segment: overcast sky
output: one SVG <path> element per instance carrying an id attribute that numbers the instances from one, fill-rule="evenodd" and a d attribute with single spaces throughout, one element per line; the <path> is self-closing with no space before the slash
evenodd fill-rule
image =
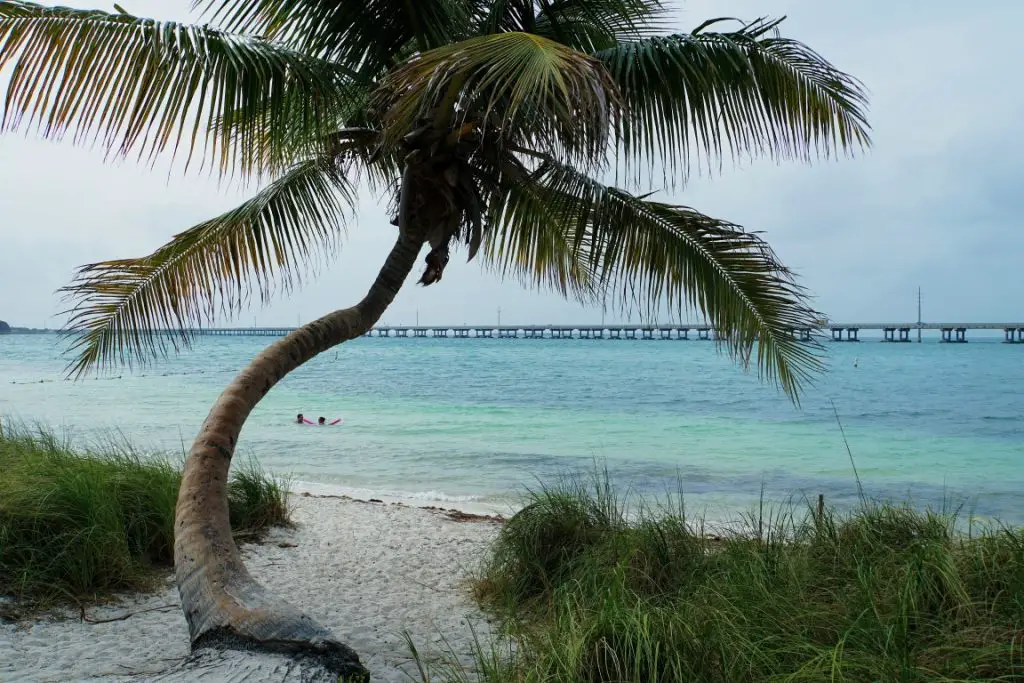
<path id="1" fill-rule="evenodd" d="M 1024 231 L 1020 230 L 1024 204 L 1024 91 L 1020 71 L 1024 55 L 1017 33 L 1024 22 L 1024 3 L 1019 0 L 896 0 L 689 0 L 678 10 L 679 29 L 686 30 L 713 16 L 789 15 L 783 33 L 808 43 L 840 68 L 860 78 L 870 90 L 874 148 L 857 158 L 806 166 L 758 162 L 695 181 L 669 199 L 761 231 L 816 297 L 815 306 L 834 319 L 862 322 L 915 319 L 917 285 L 923 287 L 925 320 L 1003 321 L 1024 319 Z M 233 206 L 243 196 L 204 177 L 172 177 L 127 163 L 108 167 L 99 152 L 11 135 L 0 137 L 0 319 L 26 326 L 58 325 L 52 316 L 62 308 L 53 291 L 68 281 L 75 265 L 97 260 L 144 255 L 179 231 Z M 434 323 L 493 322 L 500 306 L 504 323 L 595 322 L 602 314 L 498 279 L 456 255 L 441 284 L 425 289 L 409 285 L 383 320 L 392 323 Z M 359 300 L 395 237 L 381 203 L 367 195 L 338 260 L 298 293 L 242 318 L 238 324 L 292 325 Z M 186 21 L 190 0 L 128 0 L 122 4 L 134 14 Z"/>

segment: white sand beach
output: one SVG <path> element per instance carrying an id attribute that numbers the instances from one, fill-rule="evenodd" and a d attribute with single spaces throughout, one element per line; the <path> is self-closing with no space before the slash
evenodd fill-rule
<path id="1" fill-rule="evenodd" d="M 481 636 L 489 632 L 486 619 L 470 599 L 467 579 L 500 527 L 496 521 L 477 518 L 459 522 L 451 512 L 387 503 L 358 502 L 351 499 L 311 496 L 293 495 L 295 530 L 275 529 L 262 543 L 243 546 L 243 555 L 252 574 L 280 596 L 298 606 L 334 631 L 338 638 L 355 649 L 375 681 L 409 681 L 414 670 L 402 632 L 407 630 L 421 653 L 434 654 L 450 649 L 471 662 L 472 628 Z M 127 619 L 97 623 L 84 622 L 77 612 L 0 625 L 0 683 L 103 680 L 152 680 L 175 670 L 188 655 L 188 635 L 175 587 L 168 575 L 166 588 L 150 595 L 127 596 L 113 604 L 87 608 L 87 618 L 99 622 L 132 613 Z"/>

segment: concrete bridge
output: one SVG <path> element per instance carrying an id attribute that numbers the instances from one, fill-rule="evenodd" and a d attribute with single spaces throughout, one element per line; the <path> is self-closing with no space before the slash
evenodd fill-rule
<path id="1" fill-rule="evenodd" d="M 503 325 L 419 326 L 385 325 L 373 327 L 365 336 L 378 337 L 418 338 L 581 339 L 610 339 L 715 340 L 714 328 L 705 324 L 616 325 Z M 788 330 L 791 336 L 807 341 L 824 336 L 836 342 L 858 342 L 862 331 L 882 331 L 882 340 L 891 343 L 907 343 L 921 340 L 921 331 L 939 331 L 941 343 L 966 343 L 968 330 L 1002 331 L 1005 343 L 1024 344 L 1024 322 L 1002 323 L 969 323 L 959 322 L 937 323 L 837 323 L 827 322 L 813 328 L 795 328 Z M 199 336 L 255 336 L 278 337 L 288 334 L 296 328 L 208 328 L 193 331 Z"/>

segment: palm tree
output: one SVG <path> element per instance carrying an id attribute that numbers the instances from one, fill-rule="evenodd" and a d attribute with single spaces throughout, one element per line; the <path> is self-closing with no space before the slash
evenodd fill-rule
<path id="1" fill-rule="evenodd" d="M 386 310 L 428 244 L 420 284 L 441 282 L 452 249 L 461 245 L 502 274 L 590 302 L 614 301 L 651 310 L 700 310 L 713 325 L 729 352 L 794 397 L 820 363 L 815 350 L 794 340 L 792 331 L 815 326 L 805 293 L 760 236 L 687 207 L 652 199 L 650 188 L 682 186 L 692 171 L 715 171 L 727 157 L 810 160 L 856 150 L 869 144 L 862 87 L 807 46 L 780 35 L 780 20 L 711 20 L 686 33 L 670 33 L 660 0 L 206 0 L 208 25 L 190 26 L 135 17 L 115 4 L 116 13 L 46 7 L 17 0 L 0 0 L 0 66 L 8 75 L 2 130 L 35 130 L 45 137 L 99 145 L 112 157 L 133 156 L 147 164 L 163 156 L 222 177 L 260 182 L 263 188 L 239 207 L 181 232 L 147 257 L 86 264 L 68 287 L 74 375 L 117 362 L 142 362 L 189 343 L 190 329 L 297 284 L 299 277 L 337 247 L 339 235 L 353 216 L 359 184 L 393 199 L 396 238 L 391 252 L 363 299 L 301 327 L 260 353 L 225 389 L 202 426 L 187 458 L 176 516 L 176 575 L 194 649 L 218 643 L 315 654 L 333 672 L 361 672 L 357 656 L 305 615 L 273 598 L 246 572 L 230 532 L 224 483 L 236 443 L 249 412 L 282 377 L 325 350 L 366 333 Z"/>

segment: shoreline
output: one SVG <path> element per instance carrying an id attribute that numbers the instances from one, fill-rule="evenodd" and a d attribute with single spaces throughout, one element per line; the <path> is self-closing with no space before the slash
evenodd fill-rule
<path id="1" fill-rule="evenodd" d="M 460 508 L 448 508 L 431 505 L 413 505 L 398 499 L 376 498 L 361 499 L 344 494 L 316 494 L 306 491 L 298 493 L 290 492 L 290 496 L 294 497 L 318 499 L 333 499 L 355 504 L 392 506 L 434 513 L 441 513 L 444 518 L 456 522 L 492 522 L 498 524 L 504 524 L 507 520 L 506 516 L 498 513 L 490 514 L 483 512 L 473 512 Z"/>
<path id="2" fill-rule="evenodd" d="M 473 637 L 487 637 L 491 623 L 470 598 L 469 582 L 500 526 L 502 519 L 457 509 L 360 500 L 347 496 L 295 491 L 290 497 L 296 528 L 271 530 L 261 542 L 240 546 L 249 571 L 261 583 L 332 630 L 338 639 L 356 650 L 376 681 L 408 683 L 416 671 L 402 633 L 407 632 L 427 660 L 450 652 L 466 665 L 473 666 Z M 153 593 L 121 595 L 108 603 L 86 606 L 84 614 L 68 607 L 12 622 L 0 621 L 0 679 L 33 682 L 102 679 L 119 681 L 160 680 L 193 680 L 196 672 L 177 669 L 189 654 L 187 628 L 170 571 Z"/>
<path id="3" fill-rule="evenodd" d="M 511 516 L 520 509 L 521 505 L 491 503 L 479 500 L 462 500 L 458 497 L 431 498 L 403 492 L 380 493 L 375 490 L 285 478 L 290 492 L 295 496 L 346 500 L 361 503 L 380 503 L 426 510 L 456 511 L 475 517 L 490 518 L 495 517 L 506 518 Z"/>

